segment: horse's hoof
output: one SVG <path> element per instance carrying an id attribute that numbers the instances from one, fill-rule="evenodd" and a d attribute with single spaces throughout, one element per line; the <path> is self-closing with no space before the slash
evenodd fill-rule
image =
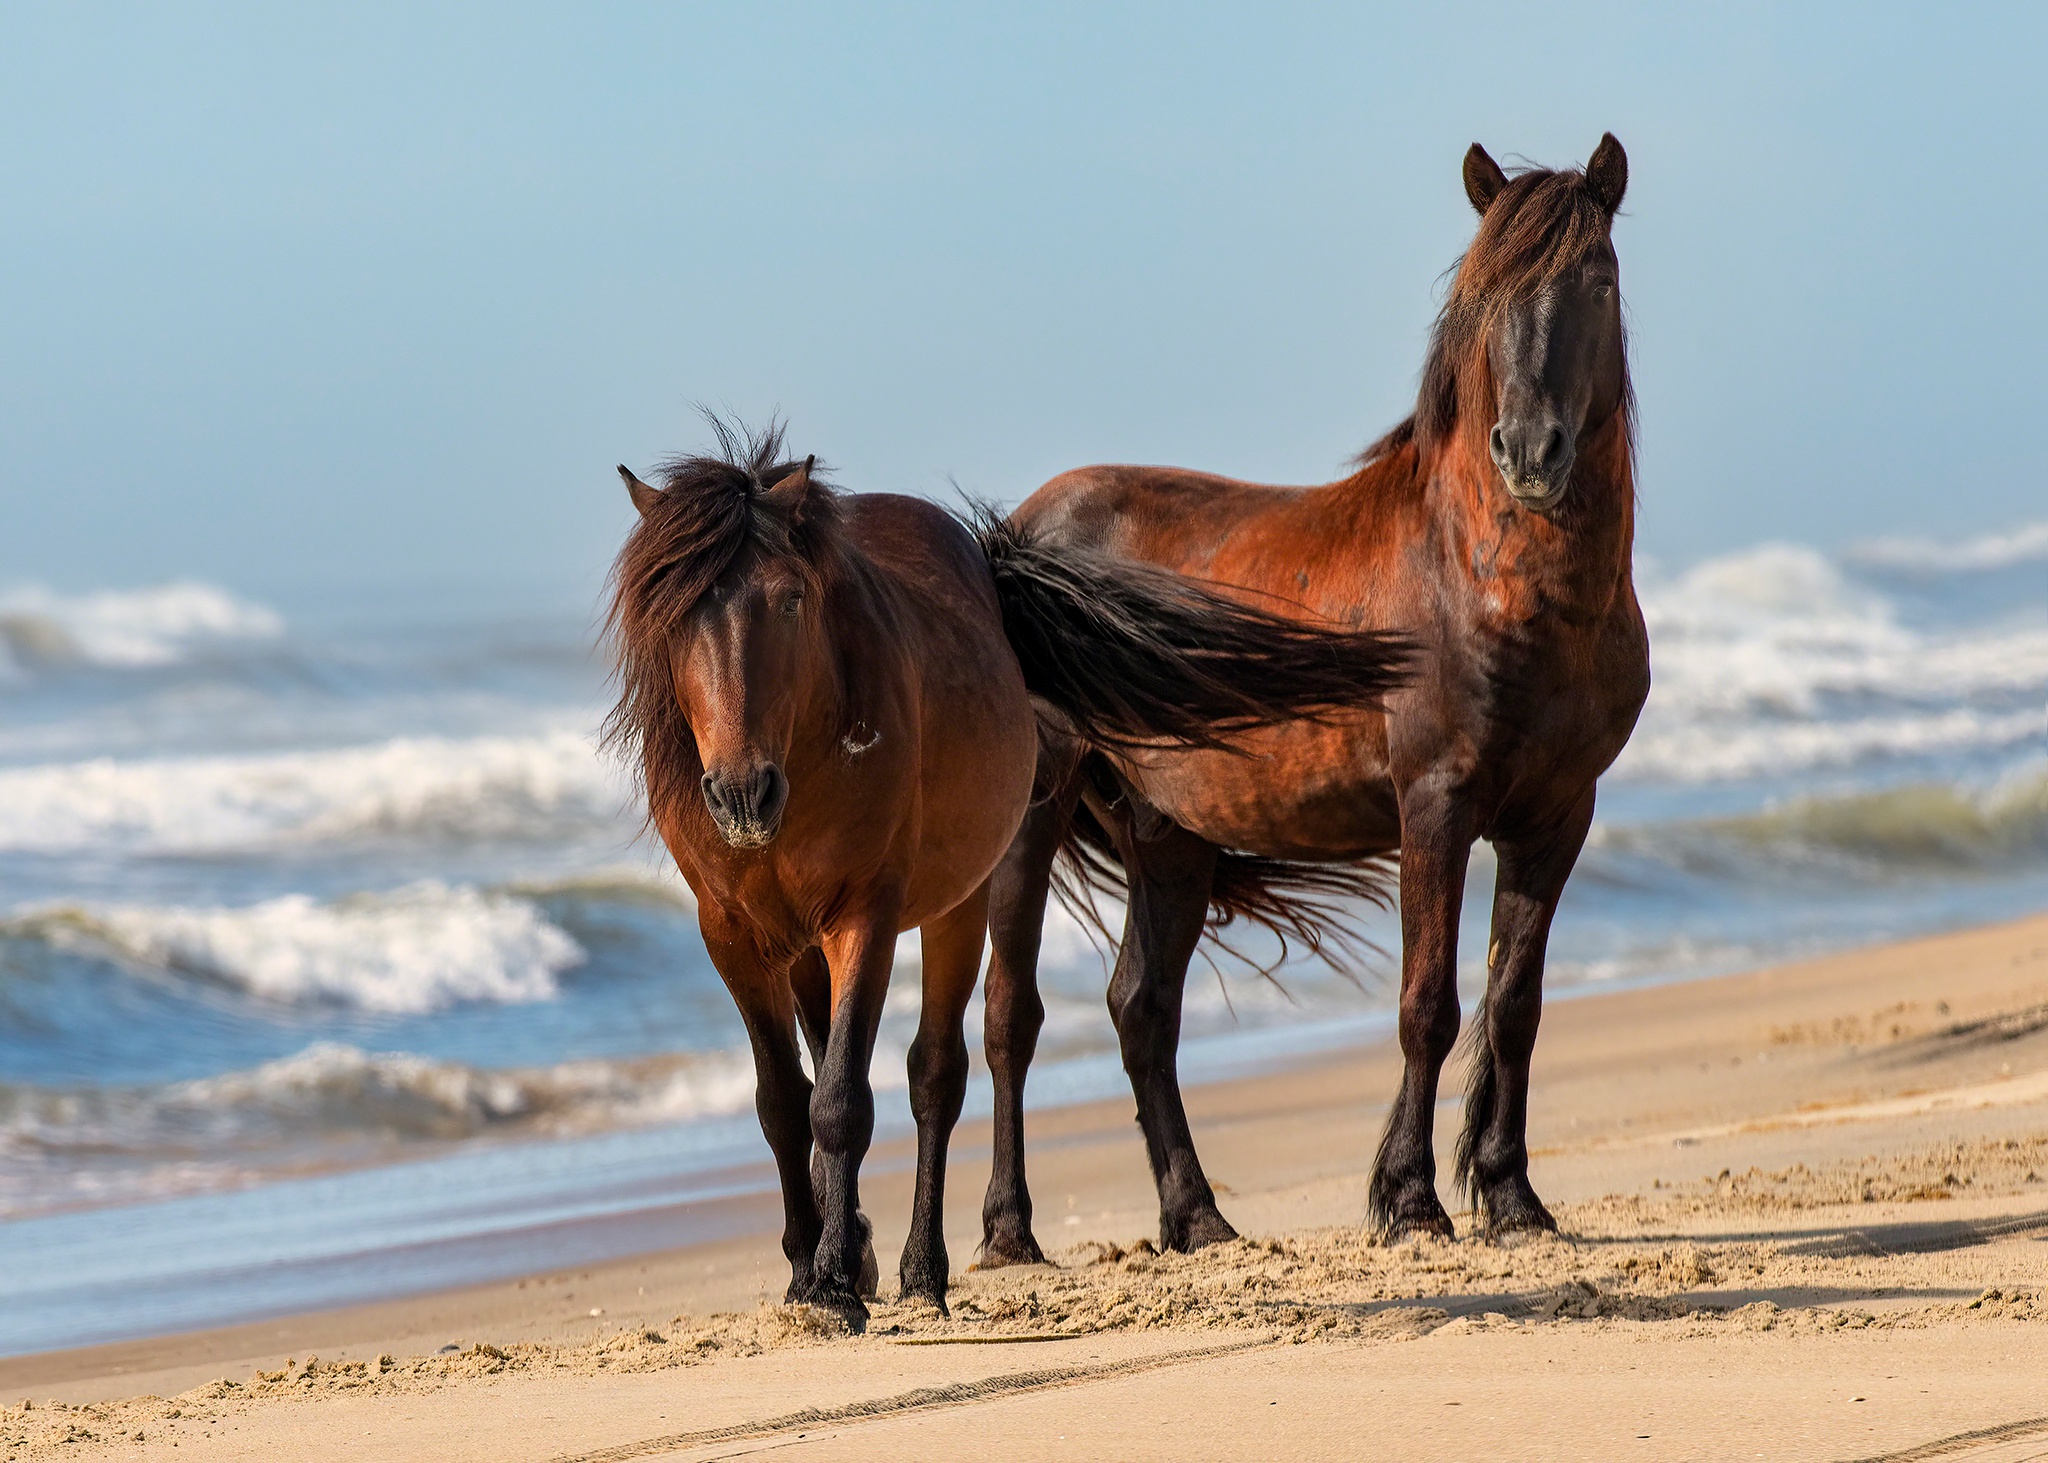
<path id="1" fill-rule="evenodd" d="M 936 1309 L 941 1317 L 950 1317 L 950 1310 L 945 1298 L 945 1283 L 927 1280 L 905 1281 L 897 1303 L 902 1306 L 927 1305 Z"/>
<path id="2" fill-rule="evenodd" d="M 832 1315 L 842 1322 L 850 1334 L 859 1335 L 865 1332 L 869 1318 L 869 1309 L 860 1297 L 844 1287 L 821 1284 L 813 1288 L 806 1302 L 814 1309 Z"/>
<path id="3" fill-rule="evenodd" d="M 1238 1231 L 1213 1207 L 1175 1222 L 1162 1215 L 1160 1232 L 1162 1250 L 1191 1253 L 1211 1245 L 1233 1241 L 1239 1238 Z"/>
<path id="4" fill-rule="evenodd" d="M 987 1233 L 970 1268 L 975 1271 L 990 1270 L 1020 1265 L 1039 1265 L 1047 1263 L 1043 1251 L 1028 1227 L 1021 1230 L 1009 1230 Z"/>
<path id="5" fill-rule="evenodd" d="M 1390 1245 L 1410 1237 L 1429 1237 L 1455 1241 L 1456 1233 L 1454 1223 L 1432 1191 L 1424 1201 L 1403 1204 L 1398 1206 L 1384 1224 L 1380 1234 L 1381 1243 Z"/>
<path id="6" fill-rule="evenodd" d="M 1510 1235 L 1535 1232 L 1554 1233 L 1558 1230 L 1557 1221 L 1524 1181 L 1503 1184 L 1481 1196 L 1479 1207 L 1485 1222 L 1485 1232 L 1489 1238 L 1497 1239 Z"/>

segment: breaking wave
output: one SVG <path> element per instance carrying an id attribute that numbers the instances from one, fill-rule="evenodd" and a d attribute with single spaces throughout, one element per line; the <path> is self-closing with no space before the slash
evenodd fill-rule
<path id="1" fill-rule="evenodd" d="M 342 1043 L 320 1042 L 292 1056 L 243 1071 L 154 1087 L 69 1090 L 0 1086 L 0 1216 L 19 1217 L 34 1210 L 223 1187 L 287 1167 L 325 1166 L 388 1155 L 394 1146 L 453 1142 L 487 1136 L 561 1136 L 641 1123 L 677 1121 L 743 1112 L 751 1105 L 754 1083 L 751 1061 L 745 1052 L 716 1052 L 492 1070 L 401 1053 L 373 1053 Z M 49 1183 L 52 1170 L 68 1171 L 61 1185 Z"/>
<path id="2" fill-rule="evenodd" d="M 44 854 L 113 848 L 123 853 L 219 853 L 304 841 L 397 836 L 467 839 L 542 838 L 616 821 L 631 796 L 629 784 L 581 732 L 561 730 L 525 737 L 410 737 L 362 747 L 265 755 L 82 761 L 0 770 L 0 849 Z"/>
<path id="3" fill-rule="evenodd" d="M 183 660 L 196 648 L 212 642 L 274 638 L 283 632 L 283 621 L 272 611 L 204 583 L 182 582 L 144 589 L 64 596 L 36 586 L 0 593 L 0 675 L 18 675 L 31 668 L 80 664 L 112 668 L 136 668 L 166 665 Z"/>
<path id="4" fill-rule="evenodd" d="M 1616 775 L 1633 780 L 1703 781 L 1841 767 L 1876 757 L 2002 751 L 2048 736 L 2048 616 L 2035 614 L 1943 632 L 1903 624 L 1892 602 L 1813 550 L 1779 543 L 1708 561 L 1669 581 L 1646 583 L 1641 593 L 1652 642 L 1654 685 L 1641 725 L 1616 766 Z M 1990 554 L 1965 545 L 1958 554 Z"/>
<path id="5" fill-rule="evenodd" d="M 2048 760 L 2025 765 L 1984 788 L 1945 783 L 1919 783 L 1862 793 L 1791 798 L 1752 814 L 1629 827 L 1595 829 L 1595 847 L 1663 856 L 1682 863 L 1719 863 L 1729 856 L 1770 865 L 1826 863 L 1858 867 L 1873 872 L 1927 870 L 2011 872 L 2048 861 Z"/>
<path id="6" fill-rule="evenodd" d="M 126 961 L 231 987 L 261 999 L 286 1004 L 333 1004 L 382 1013 L 424 1013 L 467 1002 L 519 1003 L 548 1000 L 557 994 L 557 976 L 586 959 L 578 943 L 524 899 L 428 881 L 389 893 L 356 895 L 326 904 L 295 893 L 237 909 L 126 906 L 48 910 L 12 920 L 0 931 L 69 948 L 102 951 Z"/>
<path id="7" fill-rule="evenodd" d="M 1852 548 L 1847 556 L 1851 561 L 1875 567 L 1923 575 L 1950 574 L 2010 568 L 2028 564 L 2048 564 L 2048 521 L 2023 526 L 2008 532 L 1984 535 L 1956 544 L 1921 539 L 1891 538 L 1875 540 Z"/>

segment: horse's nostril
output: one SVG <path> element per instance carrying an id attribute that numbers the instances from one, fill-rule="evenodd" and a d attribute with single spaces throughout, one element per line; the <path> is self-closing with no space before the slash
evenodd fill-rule
<path id="1" fill-rule="evenodd" d="M 1545 469 L 1555 468 L 1563 456 L 1565 439 L 1562 429 L 1554 425 L 1547 430 L 1544 441 L 1540 464 Z"/>
<path id="2" fill-rule="evenodd" d="M 725 817 L 728 810 L 724 792 L 715 774 L 705 773 L 701 782 L 703 797 L 710 812 L 716 817 Z"/>
<path id="3" fill-rule="evenodd" d="M 1505 437 L 1500 425 L 1496 424 L 1489 433 L 1488 442 L 1490 454 L 1496 465 L 1505 470 L 1508 465 L 1509 455 Z"/>
<path id="4" fill-rule="evenodd" d="M 772 827 L 779 817 L 787 798 L 788 784 L 785 776 L 775 764 L 768 764 L 759 771 L 754 801 L 757 819 L 764 825 Z"/>

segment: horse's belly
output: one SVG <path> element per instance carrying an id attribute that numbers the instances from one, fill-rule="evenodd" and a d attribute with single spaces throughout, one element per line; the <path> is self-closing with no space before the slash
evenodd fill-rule
<path id="1" fill-rule="evenodd" d="M 1123 773 L 1147 803 L 1212 843 L 1269 857 L 1310 860 L 1349 859 L 1392 850 L 1399 843 L 1399 814 L 1380 739 L 1333 727 L 1294 727 L 1253 740 L 1251 757 L 1217 752 L 1154 754 L 1124 762 Z"/>

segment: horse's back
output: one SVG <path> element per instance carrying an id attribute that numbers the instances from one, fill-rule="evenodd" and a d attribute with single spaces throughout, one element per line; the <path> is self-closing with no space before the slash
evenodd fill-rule
<path id="1" fill-rule="evenodd" d="M 1099 465 L 1072 470 L 1050 479 L 1014 510 L 1013 522 L 1052 542 L 1149 560 L 1186 572 L 1203 573 L 1226 544 L 1295 507 L 1317 489 L 1271 486 L 1181 468 L 1138 465 Z"/>

